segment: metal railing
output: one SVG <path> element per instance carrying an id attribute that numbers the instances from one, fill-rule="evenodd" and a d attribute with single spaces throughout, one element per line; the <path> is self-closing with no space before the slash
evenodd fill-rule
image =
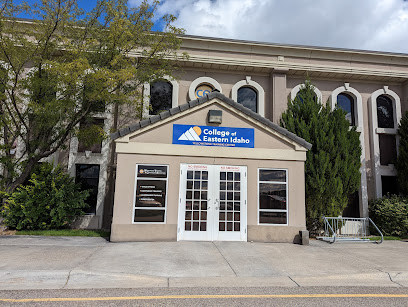
<path id="1" fill-rule="evenodd" d="M 383 234 L 375 224 L 369 217 L 365 218 L 358 218 L 336 217 L 327 217 L 323 216 L 324 226 L 325 228 L 324 235 L 316 238 L 332 243 L 334 243 L 337 241 L 353 241 L 368 242 L 370 241 L 369 237 L 368 239 L 369 233 L 368 234 L 370 223 L 381 237 L 380 241 L 373 241 L 378 244 L 383 243 Z"/>

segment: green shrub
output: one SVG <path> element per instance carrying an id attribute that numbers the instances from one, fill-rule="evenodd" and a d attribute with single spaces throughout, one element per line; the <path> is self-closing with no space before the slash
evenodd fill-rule
<path id="1" fill-rule="evenodd" d="M 404 237 L 408 236 L 408 199 L 399 196 L 391 195 L 378 199 L 374 201 L 370 204 L 370 216 L 371 218 L 379 228 L 382 231 L 383 235 Z"/>
<path id="2" fill-rule="evenodd" d="M 89 195 L 89 191 L 80 191 L 80 184 L 75 184 L 74 179 L 64 172 L 63 168 L 58 165 L 55 169 L 52 164 L 44 163 L 32 174 L 28 184 L 20 186 L 11 194 L 6 196 L 6 200 L 1 213 L 4 218 L 4 224 L 10 228 L 20 230 L 24 229 L 33 230 L 37 230 L 66 228 L 76 216 L 83 215 L 84 213 L 83 209 L 89 206 L 84 202 Z"/>

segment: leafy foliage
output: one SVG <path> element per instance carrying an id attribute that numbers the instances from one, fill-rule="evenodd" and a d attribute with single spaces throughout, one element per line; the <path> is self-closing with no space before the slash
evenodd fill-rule
<path id="1" fill-rule="evenodd" d="M 320 225 L 318 221 L 322 215 L 331 216 L 340 216 L 348 203 L 349 196 L 360 188 L 360 164 L 361 149 L 358 132 L 353 128 L 349 130 L 349 123 L 345 118 L 345 112 L 337 107 L 333 112 L 328 105 L 322 105 L 315 95 L 314 88 L 310 81 L 306 80 L 305 85 L 299 92 L 296 98 L 288 103 L 288 109 L 282 114 L 281 126 L 301 137 L 314 146 L 307 152 L 307 159 L 305 165 L 307 226 L 310 231 L 316 230 Z"/>
<path id="2" fill-rule="evenodd" d="M 398 151 L 399 151 L 397 159 L 395 166 L 397 170 L 398 174 L 398 182 L 400 191 L 403 195 L 408 196 L 408 112 L 406 112 L 400 122 L 398 133 L 399 137 L 399 146 Z"/>
<path id="3" fill-rule="evenodd" d="M 408 237 L 408 199 L 400 196 L 393 195 L 389 195 L 379 199 L 377 199 L 370 204 L 370 216 L 372 219 L 383 233 L 385 235 L 391 236 Z"/>
<path id="4" fill-rule="evenodd" d="M 186 55 L 177 55 L 181 40 L 176 36 L 184 31 L 173 26 L 175 16 L 167 15 L 159 18 L 158 22 L 164 26 L 164 32 L 152 32 L 154 16 L 159 2 L 143 0 L 138 8 L 129 8 L 126 0 L 100 0 L 96 2 L 94 9 L 87 13 L 77 8 L 77 0 L 60 0 L 44 1 L 37 0 L 15 5 L 15 1 L 2 1 L 0 5 L 0 101 L 0 138 L 3 142 L 0 148 L 0 189 L 11 192 L 28 178 L 33 168 L 41 159 L 49 156 L 64 146 L 71 135 L 78 134 L 78 123 L 102 111 L 126 109 L 132 111 L 133 118 L 142 113 L 142 85 L 167 75 L 171 76 L 178 59 L 185 59 Z M 95 127 L 89 126 L 90 132 L 81 134 L 89 139 L 89 143 L 100 141 L 100 133 L 95 133 Z M 22 20 L 17 17 L 21 14 L 33 17 L 29 20 Z M 17 143 L 18 151 L 13 151 Z"/>
<path id="5" fill-rule="evenodd" d="M 74 179 L 64 172 L 60 165 L 54 169 L 52 164 L 44 163 L 31 176 L 27 185 L 21 185 L 11 194 L 6 195 L 6 200 L 1 213 L 4 218 L 4 224 L 10 228 L 20 230 L 24 229 L 31 230 L 39 230 L 65 228 L 72 222 L 75 217 L 85 214 L 83 210 L 89 206 L 84 202 L 89 195 L 89 191 L 80 191 L 80 186 L 74 183 Z"/>

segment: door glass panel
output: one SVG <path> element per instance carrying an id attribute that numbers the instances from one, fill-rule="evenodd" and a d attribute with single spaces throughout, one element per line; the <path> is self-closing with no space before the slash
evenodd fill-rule
<path id="1" fill-rule="evenodd" d="M 207 227 L 207 209 L 208 171 L 187 171 L 186 190 L 186 202 L 185 227 L 185 231 L 206 231 Z"/>
<path id="2" fill-rule="evenodd" d="M 220 189 L 219 196 L 221 201 L 219 208 L 219 231 L 240 231 L 240 190 L 241 192 L 240 172 L 220 172 Z M 227 202 L 223 201 L 227 199 Z"/>

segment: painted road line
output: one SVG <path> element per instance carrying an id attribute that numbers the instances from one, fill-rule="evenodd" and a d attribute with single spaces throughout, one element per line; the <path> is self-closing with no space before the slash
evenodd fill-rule
<path id="1" fill-rule="evenodd" d="M 154 296 L 142 296 L 120 297 L 88 297 L 80 298 L 82 297 L 72 298 L 39 298 L 17 299 L 10 299 L 0 298 L 0 302 L 13 302 L 17 303 L 26 302 L 66 302 L 73 301 L 77 302 L 82 301 L 109 301 L 132 300 L 153 300 L 176 299 L 217 299 L 240 298 L 408 298 L 408 294 L 272 294 L 270 295 L 176 295 Z"/>

